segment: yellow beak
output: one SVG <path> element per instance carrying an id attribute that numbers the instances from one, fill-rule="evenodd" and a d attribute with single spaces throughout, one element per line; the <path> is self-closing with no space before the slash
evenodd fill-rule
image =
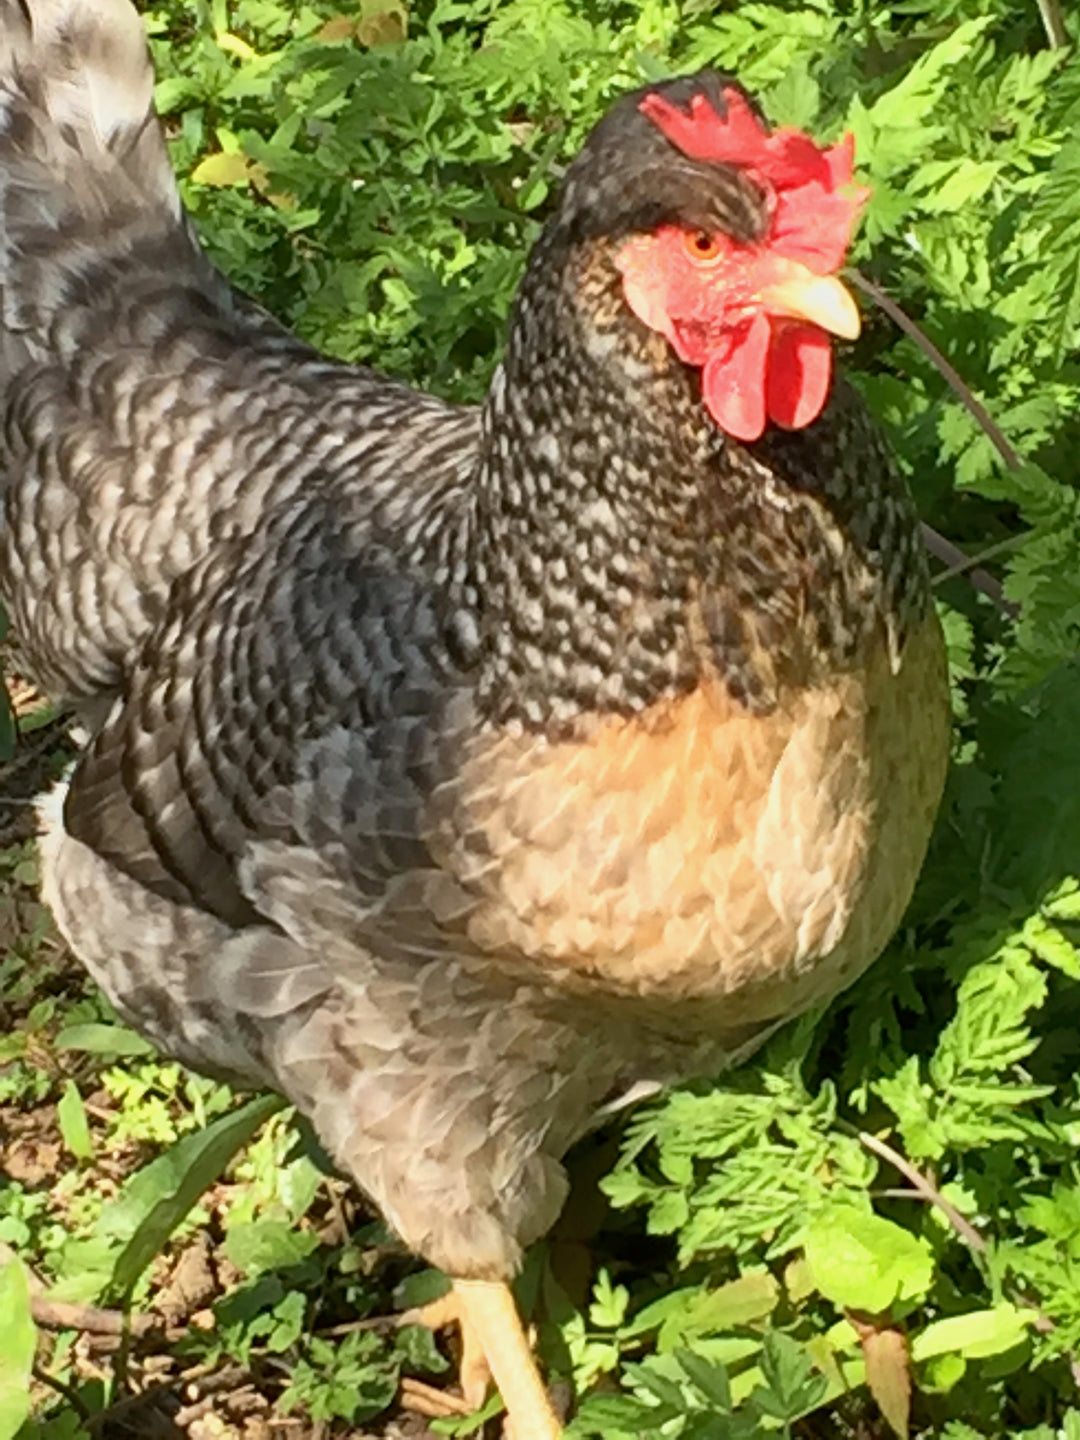
<path id="1" fill-rule="evenodd" d="M 855 339 L 860 334 L 861 322 L 855 301 L 849 290 L 834 276 L 819 276 L 799 262 L 787 261 L 781 278 L 761 290 L 759 299 L 771 313 L 809 322 L 842 338 Z"/>

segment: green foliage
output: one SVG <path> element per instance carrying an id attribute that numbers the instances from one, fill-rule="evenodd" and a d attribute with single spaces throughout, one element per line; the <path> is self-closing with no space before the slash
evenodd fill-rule
<path id="1" fill-rule="evenodd" d="M 223 1116 L 195 1134 L 186 1137 L 139 1176 L 145 1183 L 153 1174 L 155 1191 L 142 1187 L 144 1202 L 152 1199 L 114 1263 L 107 1288 L 129 1298 L 142 1273 L 206 1189 L 216 1180 L 230 1161 L 266 1119 L 284 1103 L 274 1096 L 263 1096 Z"/>
<path id="2" fill-rule="evenodd" d="M 329 0 L 160 0 L 149 11 L 163 112 L 185 199 L 212 253 L 237 282 L 319 347 L 459 400 L 479 397 L 495 362 L 525 252 L 584 133 L 616 92 L 649 78 L 710 63 L 740 75 L 777 122 L 856 134 L 860 172 L 873 191 L 854 259 L 921 323 L 1002 429 L 1023 463 L 1009 469 L 923 352 L 883 317 L 871 314 L 848 367 L 893 439 L 926 518 L 1001 575 L 1014 616 L 953 576 L 937 592 L 949 642 L 956 724 L 955 768 L 924 880 L 891 955 L 827 1012 L 788 1027 L 756 1062 L 722 1084 L 676 1091 L 629 1117 L 619 1161 L 602 1185 L 621 1225 L 643 1225 L 651 1239 L 613 1243 L 585 1304 L 573 1303 L 549 1274 L 541 1283 L 544 1357 L 578 1389 L 574 1435 L 716 1437 L 787 1434 L 807 1415 L 846 1405 L 845 1433 L 881 1434 L 868 1386 L 897 1430 L 946 1439 L 1080 1440 L 1073 1357 L 1080 1344 L 1080 1094 L 1076 1085 L 1080 980 L 1080 366 L 1080 65 L 1072 48 L 1049 48 L 1036 0 L 785 0 L 729 6 L 702 0 L 439 0 L 370 0 L 341 14 Z M 91 1298 L 133 1285 L 156 1249 L 183 1240 L 204 1175 L 192 1131 L 228 1103 L 224 1093 L 150 1060 L 95 1002 L 48 994 L 0 1042 L 0 1102 L 61 1106 L 57 1123 L 76 1166 L 50 1196 L 14 1182 L 0 1193 L 0 1239 L 28 1254 L 63 1292 Z M 320 1334 L 320 1306 L 332 1292 L 360 1321 L 391 1303 L 366 1266 L 383 1239 L 337 1248 L 318 1242 L 308 1220 L 319 1177 L 276 1120 L 250 1148 L 220 1222 L 236 1278 L 193 1353 L 251 1364 L 270 1352 L 288 1375 L 279 1404 L 359 1424 L 391 1402 L 401 1367 L 435 1373 L 439 1355 L 417 1332 Z M 105 1200 L 89 1174 L 99 1154 L 168 1144 L 169 1150 Z M 20 1002 L 42 938 L 35 919 L 0 968 L 0 995 Z M 92 1076 L 113 1106 L 107 1125 L 83 1104 Z M 33 863 L 21 850 L 0 858 L 4 878 Z M 41 1061 L 60 1030 L 59 1070 Z"/>
<path id="3" fill-rule="evenodd" d="M 0 1440 L 11 1440 L 20 1428 L 29 1410 L 28 1382 L 34 1355 L 36 1335 L 30 1312 L 29 1284 L 25 1270 L 17 1260 L 12 1259 L 0 1265 Z"/>
<path id="4" fill-rule="evenodd" d="M 302 1407 L 317 1421 L 336 1417 L 355 1422 L 367 1419 L 385 1410 L 395 1396 L 398 1386 L 398 1365 L 376 1334 L 355 1330 L 338 1343 L 312 1337 L 304 1355 L 295 1365 L 290 1383 L 281 1400 L 282 1408 L 286 1411 Z"/>

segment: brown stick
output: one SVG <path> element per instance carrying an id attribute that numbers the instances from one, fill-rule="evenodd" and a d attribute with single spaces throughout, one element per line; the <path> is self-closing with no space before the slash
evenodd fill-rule
<path id="1" fill-rule="evenodd" d="M 922 522 L 920 527 L 923 541 L 928 551 L 948 567 L 944 573 L 934 577 L 932 584 L 936 586 L 945 580 L 966 573 L 971 584 L 990 599 L 1002 613 L 1013 616 L 1019 613 L 1019 608 L 1005 599 L 1000 582 L 954 544 L 927 523 Z"/>
<path id="2" fill-rule="evenodd" d="M 31 1301 L 31 1314 L 35 1323 L 43 1328 L 60 1330 L 67 1329 L 78 1330 L 85 1333 L 118 1337 L 129 1331 L 139 1336 L 154 1328 L 157 1321 L 150 1315 L 126 1315 L 120 1311 L 50 1300 L 43 1296 L 32 1296 Z"/>
<path id="3" fill-rule="evenodd" d="M 846 272 L 859 289 L 871 298 L 926 355 L 989 439 L 1008 468 L 1019 469 L 1023 462 L 1002 431 L 956 369 L 926 334 L 884 290 L 855 268 Z M 1000 583 L 932 527 L 923 522 L 922 535 L 929 551 L 948 566 L 946 576 L 935 577 L 935 584 L 953 576 L 970 572 L 969 579 L 976 589 L 987 595 L 1002 612 L 1012 617 L 1019 615 L 1019 607 L 1005 600 Z"/>
<path id="4" fill-rule="evenodd" d="M 987 1248 L 985 1240 L 957 1209 L 947 1201 L 936 1186 L 914 1165 L 890 1145 L 865 1131 L 857 1131 L 858 1138 L 864 1147 L 888 1162 L 908 1180 L 920 1198 L 935 1205 L 942 1213 L 959 1236 L 975 1253 L 984 1254 Z"/>
<path id="5" fill-rule="evenodd" d="M 857 286 L 866 294 L 922 349 L 957 396 L 975 419 L 1010 470 L 1020 468 L 1022 461 L 999 427 L 957 371 L 925 333 L 884 290 L 855 269 L 846 272 Z"/>

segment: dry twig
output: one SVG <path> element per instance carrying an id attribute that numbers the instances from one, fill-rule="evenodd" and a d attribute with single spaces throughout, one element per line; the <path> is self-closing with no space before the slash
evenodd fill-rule
<path id="1" fill-rule="evenodd" d="M 139 1337 L 154 1328 L 157 1321 L 150 1315 L 126 1315 L 122 1312 L 66 1302 L 49 1300 L 46 1296 L 37 1295 L 31 1297 L 31 1314 L 35 1323 L 45 1329 L 66 1330 L 77 1330 L 90 1334 L 118 1337 L 129 1331 Z"/>

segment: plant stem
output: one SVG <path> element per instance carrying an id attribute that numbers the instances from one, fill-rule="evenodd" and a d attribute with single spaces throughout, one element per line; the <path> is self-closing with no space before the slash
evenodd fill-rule
<path id="1" fill-rule="evenodd" d="M 986 1242 L 979 1233 L 942 1194 L 935 1184 L 915 1166 L 894 1148 L 874 1135 L 864 1131 L 858 1131 L 858 1139 L 864 1147 L 889 1163 L 907 1179 L 921 1198 L 939 1209 L 957 1234 L 974 1252 L 981 1255 L 986 1251 Z"/>
<path id="2" fill-rule="evenodd" d="M 916 322 L 911 319 L 885 291 L 857 270 L 849 270 L 848 274 L 855 284 L 877 304 L 925 353 L 964 406 L 968 409 L 1008 467 L 1015 470 L 1021 467 L 1023 461 L 984 407 L 957 371 Z"/>
<path id="3" fill-rule="evenodd" d="M 1050 47 L 1055 49 L 1067 46 L 1069 41 L 1060 5 L 1060 0 L 1038 0 L 1038 6 Z"/>

